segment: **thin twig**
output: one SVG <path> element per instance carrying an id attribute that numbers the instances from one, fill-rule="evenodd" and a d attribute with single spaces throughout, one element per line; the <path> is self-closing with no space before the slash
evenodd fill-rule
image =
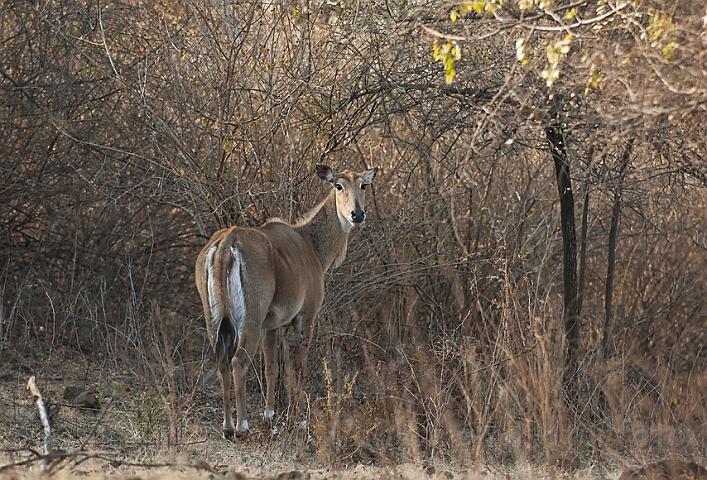
<path id="1" fill-rule="evenodd" d="M 111 396 L 103 409 L 96 420 L 93 426 L 88 435 L 79 448 L 80 451 L 83 451 L 86 445 L 91 438 L 95 432 L 98 426 L 107 412 L 109 408 L 114 400 L 114 396 Z"/>

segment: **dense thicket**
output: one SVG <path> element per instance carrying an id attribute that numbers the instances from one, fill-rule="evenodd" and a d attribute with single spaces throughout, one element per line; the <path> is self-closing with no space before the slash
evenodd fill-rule
<path id="1" fill-rule="evenodd" d="M 272 215 L 293 221 L 325 193 L 312 168 L 320 160 L 337 168 L 382 165 L 371 193 L 367 224 L 351 236 L 347 263 L 329 276 L 326 304 L 320 313 L 310 356 L 312 416 L 322 455 L 336 459 L 372 454 L 377 460 L 415 455 L 457 455 L 457 459 L 539 460 L 572 449 L 589 458 L 641 448 L 651 454 L 675 447 L 697 458 L 704 454 L 707 415 L 702 344 L 707 316 L 707 163 L 704 157 L 705 79 L 702 7 L 685 0 L 669 6 L 591 1 L 552 6 L 479 3 L 480 8 L 403 1 L 272 2 L 185 0 L 99 2 L 52 0 L 44 2 L 3 1 L 0 56 L 0 264 L 0 349 L 48 346 L 79 352 L 110 369 L 123 365 L 154 374 L 156 323 L 166 321 L 176 363 L 188 366 L 205 352 L 201 308 L 193 281 L 193 262 L 211 232 L 224 225 L 256 225 Z M 576 216 L 580 313 L 572 392 L 566 396 L 563 261 L 558 190 L 547 128 L 562 136 L 570 169 Z M 448 43 L 447 70 L 432 55 Z M 607 258 L 615 253 L 612 286 L 607 290 Z"/>

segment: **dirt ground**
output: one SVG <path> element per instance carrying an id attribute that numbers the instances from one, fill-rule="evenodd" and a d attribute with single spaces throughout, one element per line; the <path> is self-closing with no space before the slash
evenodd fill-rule
<path id="1" fill-rule="evenodd" d="M 52 478 L 61 479 L 120 479 L 131 480 L 146 479 L 165 480 L 169 479 L 220 480 L 340 480 L 412 480 L 416 479 L 447 480 L 507 479 L 511 478 L 526 479 L 562 478 L 585 479 L 615 479 L 619 476 L 618 472 L 609 476 L 600 476 L 590 469 L 570 473 L 559 471 L 551 472 L 545 469 L 529 466 L 503 471 L 495 471 L 491 469 L 456 471 L 447 470 L 439 471 L 433 467 L 409 464 L 386 468 L 381 467 L 359 466 L 346 469 L 318 468 L 314 469 L 304 468 L 297 470 L 282 467 L 264 468 L 250 468 L 238 465 L 216 471 L 193 468 L 185 464 L 178 466 L 148 469 L 144 467 L 123 467 L 115 468 L 107 464 L 97 465 L 93 466 L 75 467 L 68 467 L 51 474 Z M 29 469 L 17 468 L 0 473 L 0 479 L 14 480 L 46 478 L 37 466 Z"/>

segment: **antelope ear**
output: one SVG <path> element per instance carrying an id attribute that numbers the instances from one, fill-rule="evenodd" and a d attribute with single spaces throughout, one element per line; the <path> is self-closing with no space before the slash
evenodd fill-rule
<path id="1" fill-rule="evenodd" d="M 327 165 L 318 163 L 317 162 L 316 167 L 317 176 L 324 181 L 332 183 L 336 179 L 336 175 L 332 168 Z"/>
<path id="2" fill-rule="evenodd" d="M 371 184 L 373 181 L 376 174 L 380 167 L 374 167 L 374 168 L 367 170 L 361 174 L 364 180 L 364 184 Z"/>

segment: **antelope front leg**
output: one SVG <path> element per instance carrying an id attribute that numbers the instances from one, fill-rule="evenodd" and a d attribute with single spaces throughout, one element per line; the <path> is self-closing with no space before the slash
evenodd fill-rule
<path id="1" fill-rule="evenodd" d="M 306 418 L 305 393 L 304 386 L 307 373 L 307 357 L 309 344 L 311 339 L 313 318 L 306 318 L 299 314 L 293 325 L 295 329 L 295 333 L 292 345 L 293 383 L 294 409 L 295 415 L 300 415 L 304 419 L 300 422 L 300 426 L 305 426 L 307 423 Z"/>
<path id="2" fill-rule="evenodd" d="M 266 406 L 263 414 L 264 420 L 269 420 L 274 417 L 275 397 L 275 385 L 278 374 L 277 351 L 277 330 L 269 330 L 265 332 L 263 343 L 263 352 L 265 368 L 266 392 Z"/>

